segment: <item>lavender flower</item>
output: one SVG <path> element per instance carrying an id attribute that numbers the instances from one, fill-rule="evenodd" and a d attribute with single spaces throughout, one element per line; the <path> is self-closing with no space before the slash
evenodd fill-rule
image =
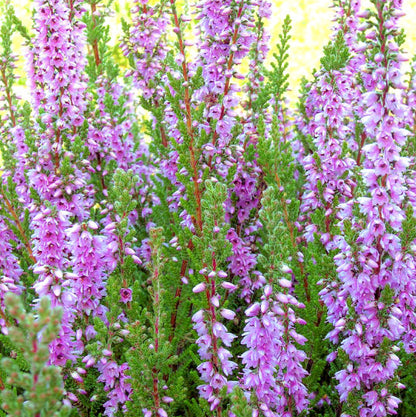
<path id="1" fill-rule="evenodd" d="M 7 333 L 7 324 L 5 318 L 5 310 L 4 297 L 7 292 L 12 292 L 18 294 L 20 294 L 22 290 L 22 286 L 20 283 L 20 278 L 22 271 L 13 252 L 13 248 L 11 242 L 15 241 L 15 238 L 11 232 L 7 227 L 2 217 L 0 217 L 0 252 L 2 255 L 0 261 L 0 328 L 2 333 Z"/>
<path id="2" fill-rule="evenodd" d="M 49 296 L 52 306 L 63 306 L 62 327 L 60 333 L 60 337 L 51 343 L 50 348 L 51 352 L 50 357 L 51 364 L 64 366 L 67 360 L 75 360 L 75 354 L 72 339 L 74 332 L 72 328 L 72 324 L 74 320 L 74 309 L 76 300 L 76 296 L 70 285 L 70 281 L 67 279 L 65 271 L 68 265 L 68 249 L 65 236 L 65 230 L 68 226 L 68 213 L 49 208 L 45 208 L 35 216 L 32 222 L 34 246 L 33 254 L 37 261 L 33 270 L 38 276 L 33 288 L 39 297 Z"/>
<path id="3" fill-rule="evenodd" d="M 253 403 L 257 399 L 259 409 L 267 416 L 293 415 L 307 409 L 308 403 L 308 393 L 301 380 L 307 375 L 301 364 L 306 358 L 305 353 L 296 347 L 296 343 L 304 344 L 307 339 L 297 333 L 294 327 L 297 322 L 301 324 L 302 320 L 296 318 L 294 311 L 290 306 L 303 307 L 296 299 L 285 292 L 274 294 L 271 285 L 266 285 L 260 302 L 255 302 L 245 312 L 247 317 L 242 342 L 248 349 L 242 356 L 242 361 L 245 366 L 242 386 L 255 397 L 251 399 Z"/>
<path id="4" fill-rule="evenodd" d="M 396 233 L 401 231 L 404 217 L 402 206 L 406 194 L 405 177 L 408 160 L 399 154 L 408 134 L 398 122 L 404 113 L 403 104 L 399 102 L 396 90 L 401 88 L 400 75 L 400 63 L 397 57 L 398 49 L 391 35 L 385 37 L 380 32 L 368 37 L 368 43 L 375 46 L 377 38 L 381 41 L 372 60 L 368 59 L 365 65 L 372 70 L 372 75 L 364 76 L 363 113 L 362 122 L 364 127 L 363 138 L 367 143 L 359 151 L 357 163 L 361 164 L 361 152 L 365 158 L 360 171 L 365 186 L 366 194 L 356 198 L 361 214 L 361 220 L 356 217 L 351 221 L 360 228 L 358 238 L 350 245 L 342 244 L 343 251 L 335 258 L 342 286 L 339 290 L 339 297 L 344 300 L 348 299 L 351 306 L 347 313 L 354 318 L 355 326 L 347 326 L 345 318 L 338 318 L 334 332 L 345 334 L 340 345 L 350 358 L 350 364 L 336 374 L 341 401 L 346 401 L 349 394 L 364 391 L 363 402 L 360 408 L 360 415 L 374 415 L 383 416 L 396 413 L 399 401 L 387 387 L 396 374 L 401 361 L 396 354 L 398 349 L 396 345 L 406 330 L 402 318 L 404 308 L 392 300 L 413 297 L 413 290 L 407 278 L 406 264 L 402 259 L 402 245 Z M 379 1 L 373 13 L 381 19 L 382 24 L 392 29 L 396 27 L 400 9 L 398 5 Z"/>

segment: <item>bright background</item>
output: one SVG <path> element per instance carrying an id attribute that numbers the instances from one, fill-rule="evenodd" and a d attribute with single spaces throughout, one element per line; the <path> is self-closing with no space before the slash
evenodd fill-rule
<path id="1" fill-rule="evenodd" d="M 273 0 L 273 15 L 269 23 L 269 30 L 272 34 L 272 45 L 276 44 L 277 39 L 280 32 L 282 23 L 288 13 L 292 20 L 292 38 L 289 65 L 291 93 L 291 98 L 295 98 L 300 79 L 304 76 L 310 79 L 313 68 L 318 68 L 323 46 L 327 44 L 332 24 L 333 11 L 330 7 L 332 0 Z M 407 36 L 405 48 L 408 53 L 409 58 L 416 54 L 416 0 L 404 0 L 404 9 L 407 15 L 401 19 L 401 24 L 405 28 Z M 132 0 L 115 0 L 113 4 L 117 12 L 112 19 L 111 26 L 114 30 L 114 44 L 121 33 L 120 16 L 125 15 L 133 2 Z M 31 0 L 11 0 L 15 6 L 16 12 L 26 25 L 31 26 Z M 21 40 L 16 39 L 16 52 L 21 56 L 21 65 L 24 58 L 24 52 L 20 46 Z M 187 1 L 192 4 L 195 0 L 178 0 L 178 2 Z M 158 0 L 148 0 L 152 3 Z M 25 88 L 21 85 L 22 93 Z M 364 4 L 369 0 L 362 0 Z"/>
<path id="2" fill-rule="evenodd" d="M 331 27 L 332 27 L 333 11 L 329 6 L 332 4 L 332 0 L 273 0 L 274 8 L 273 17 L 271 21 L 270 31 L 276 41 L 285 16 L 289 14 L 292 20 L 292 39 L 290 53 L 289 68 L 291 79 L 291 86 L 296 89 L 300 80 L 304 76 L 310 79 L 312 70 L 319 67 L 319 61 L 321 57 L 323 46 L 328 43 Z M 408 53 L 410 59 L 416 54 L 416 0 L 403 0 L 404 5 L 403 8 L 407 15 L 400 20 L 401 25 L 405 30 L 407 37 L 405 45 L 405 49 Z M 369 0 L 362 0 L 362 5 L 368 4 Z"/>

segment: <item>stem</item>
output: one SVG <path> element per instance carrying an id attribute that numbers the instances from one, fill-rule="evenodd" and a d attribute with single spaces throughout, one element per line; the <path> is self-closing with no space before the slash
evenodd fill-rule
<path id="1" fill-rule="evenodd" d="M 211 324 L 211 330 L 216 320 L 216 314 L 215 307 L 211 301 L 216 292 L 216 287 L 215 276 L 211 280 L 207 275 L 203 275 L 207 284 L 205 292 L 209 309 L 209 313 Z M 212 341 L 212 345 L 213 353 L 212 358 L 214 369 L 218 372 L 220 371 L 220 367 L 218 357 L 218 340 L 215 334 L 212 331 L 211 335 Z M 215 258 L 215 253 L 212 253 L 212 270 L 215 271 L 217 266 Z M 222 411 L 221 402 L 216 409 L 217 417 L 222 417 Z M 219 395 L 219 389 L 214 389 L 215 393 Z M 208 265 L 204 264 L 204 268 Z"/>
<path id="2" fill-rule="evenodd" d="M 176 290 L 175 294 L 175 298 L 176 300 L 174 309 L 171 315 L 171 326 L 172 330 L 170 335 L 169 336 L 169 342 L 172 342 L 174 335 L 176 327 L 177 321 L 177 315 L 181 300 L 182 286 L 182 282 L 180 282 L 179 285 Z M 180 277 L 183 277 L 185 275 L 188 263 L 188 261 L 184 259 L 181 266 Z"/>
<path id="3" fill-rule="evenodd" d="M 155 338 L 154 343 L 154 349 L 157 355 L 159 348 L 159 335 L 160 313 L 160 301 L 159 297 L 160 289 L 159 274 L 159 270 L 157 266 L 153 275 L 153 281 L 155 284 L 154 307 L 156 315 L 155 314 L 154 335 Z M 153 380 L 153 394 L 156 409 L 160 409 L 160 398 L 158 385 L 159 383 L 158 375 L 159 371 L 155 366 L 152 368 Z"/>
<path id="4" fill-rule="evenodd" d="M 357 157 L 356 162 L 357 166 L 360 166 L 361 164 L 362 149 L 365 143 L 366 138 L 366 134 L 363 132 L 361 135 L 361 141 Z"/>
<path id="5" fill-rule="evenodd" d="M 296 251 L 297 245 L 294 234 L 294 225 L 290 220 L 286 202 L 283 196 L 280 200 L 283 208 L 283 215 L 285 223 L 289 231 L 290 238 L 293 249 Z M 311 298 L 307 276 L 305 273 L 303 263 L 298 260 L 298 264 L 300 269 L 301 276 L 302 276 L 306 299 L 309 303 L 311 300 Z M 276 170 L 275 175 L 276 182 L 278 187 L 281 188 L 281 180 Z"/>
<path id="6" fill-rule="evenodd" d="M 55 173 L 57 173 L 59 166 L 60 157 L 59 156 L 59 146 L 61 137 L 59 128 L 58 130 L 57 128 L 55 131 L 55 143 L 56 147 L 55 154 Z M 63 111 L 63 107 L 61 99 L 64 92 L 64 90 L 62 86 L 60 89 L 60 94 L 58 119 L 59 121 L 62 117 Z"/>
<path id="7" fill-rule="evenodd" d="M 16 119 L 12 106 L 12 98 L 10 93 L 10 89 L 8 83 L 5 72 L 6 71 L 2 68 L 1 72 L 2 76 L 2 79 L 5 86 L 6 94 L 6 98 L 8 102 L 9 106 L 9 110 L 12 123 L 13 127 L 17 126 L 16 125 Z"/>
<path id="8" fill-rule="evenodd" d="M 92 45 L 94 56 L 95 63 L 98 70 L 100 63 L 101 65 L 101 60 L 99 56 L 98 43 L 97 39 L 94 39 Z M 93 29 L 95 29 L 97 25 L 96 24 L 95 11 L 96 13 L 96 4 L 98 3 L 91 3 L 91 13 L 93 25 Z M 101 71 L 98 72 L 101 73 Z"/>
<path id="9" fill-rule="evenodd" d="M 183 57 L 182 66 L 182 73 L 184 81 L 184 98 L 187 132 L 190 139 L 189 147 L 192 172 L 192 179 L 194 186 L 194 194 L 196 201 L 196 229 L 202 232 L 202 216 L 201 193 L 198 181 L 198 170 L 194 147 L 194 133 L 192 125 L 191 102 L 190 98 L 188 69 L 180 25 L 175 4 L 175 0 L 170 0 L 172 13 L 174 19 L 175 31 L 177 35 L 180 53 Z"/>
<path id="10" fill-rule="evenodd" d="M 238 37 L 238 33 L 240 25 L 235 25 L 234 31 L 231 43 L 232 46 L 236 44 Z M 229 72 L 232 68 L 234 56 L 234 52 L 231 50 L 227 64 L 227 68 L 226 72 Z M 231 84 L 231 77 L 227 77 L 226 82 L 224 87 L 223 98 L 228 94 Z M 218 138 L 218 132 L 214 131 L 211 143 L 214 147 Z M 240 19 L 241 17 L 244 6 L 244 1 L 240 5 L 237 16 L 237 19 Z M 218 120 L 219 121 L 223 119 L 225 115 L 225 108 L 223 103 L 221 109 L 220 116 Z M 212 167 L 212 160 L 213 158 L 211 154 L 208 164 L 210 171 Z"/>
<path id="11" fill-rule="evenodd" d="M 29 254 L 30 259 L 35 263 L 37 262 L 37 261 L 33 254 L 29 240 L 25 233 L 22 225 L 18 216 L 11 203 L 7 198 L 7 197 L 3 195 L 3 199 L 6 205 L 9 212 L 12 216 L 19 231 L 23 240 L 23 242 Z"/>

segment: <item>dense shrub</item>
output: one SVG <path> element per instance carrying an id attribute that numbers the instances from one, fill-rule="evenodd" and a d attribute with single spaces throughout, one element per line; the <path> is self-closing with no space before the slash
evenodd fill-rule
<path id="1" fill-rule="evenodd" d="M 109 16 L 112 2 L 89 0 L 34 0 L 33 28 L 24 28 L 9 1 L 3 0 L 0 69 L 1 100 L 0 271 L 0 416 L 162 416 L 270 417 L 311 416 L 416 416 L 416 282 L 415 71 L 402 77 L 404 32 L 400 30 L 401 0 L 372 0 L 368 10 L 357 0 L 334 0 L 334 31 L 322 55 L 320 68 L 302 84 L 298 104 L 288 104 L 288 67 L 291 21 L 286 17 L 275 52 L 271 56 L 266 22 L 271 16 L 271 4 L 265 0 L 200 0 L 192 5 L 169 0 L 137 0 L 123 23 L 124 34 L 117 50 L 110 46 Z M 24 38 L 28 99 L 16 96 L 16 61 L 11 42 L 16 34 Z"/>

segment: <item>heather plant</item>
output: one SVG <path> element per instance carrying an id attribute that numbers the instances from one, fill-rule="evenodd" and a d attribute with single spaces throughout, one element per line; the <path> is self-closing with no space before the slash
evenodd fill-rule
<path id="1" fill-rule="evenodd" d="M 2 373 L 7 376 L 2 385 L 2 392 L 0 397 L 2 409 L 9 415 L 22 416 L 33 416 L 37 415 L 62 417 L 69 416 L 71 411 L 68 400 L 64 396 L 63 378 L 59 367 L 48 365 L 49 357 L 49 344 L 58 336 L 62 313 L 59 309 L 52 310 L 48 298 L 42 298 L 36 312 L 29 313 L 25 311 L 22 301 L 14 293 L 6 294 L 6 315 L 11 320 L 18 320 L 18 325 L 10 324 L 7 329 L 7 335 L 2 335 L 2 347 L 10 356 L 2 359 L 1 363 Z"/>
<path id="2" fill-rule="evenodd" d="M 21 24 L 10 1 L 2 0 L 0 26 L 0 148 L 2 160 L 0 183 L 0 416 L 138 416 L 292 417 L 298 416 L 357 417 L 412 416 L 415 412 L 416 287 L 415 262 L 415 61 L 405 81 L 401 0 L 372 0 L 364 7 L 359 0 L 333 0 L 334 26 L 317 70 L 302 83 L 297 104 L 288 102 L 290 49 L 291 18 L 285 18 L 276 45 L 270 45 L 271 4 L 265 0 L 200 0 L 194 4 L 175 0 L 135 0 L 121 20 L 123 35 L 114 48 L 109 18 L 116 8 L 110 0 L 35 0 L 31 27 Z M 15 41 L 22 41 L 24 54 L 19 58 L 12 49 Z M 16 85 L 26 82 L 25 98 L 18 97 Z M 16 67 L 24 60 L 24 80 L 19 80 Z"/>

